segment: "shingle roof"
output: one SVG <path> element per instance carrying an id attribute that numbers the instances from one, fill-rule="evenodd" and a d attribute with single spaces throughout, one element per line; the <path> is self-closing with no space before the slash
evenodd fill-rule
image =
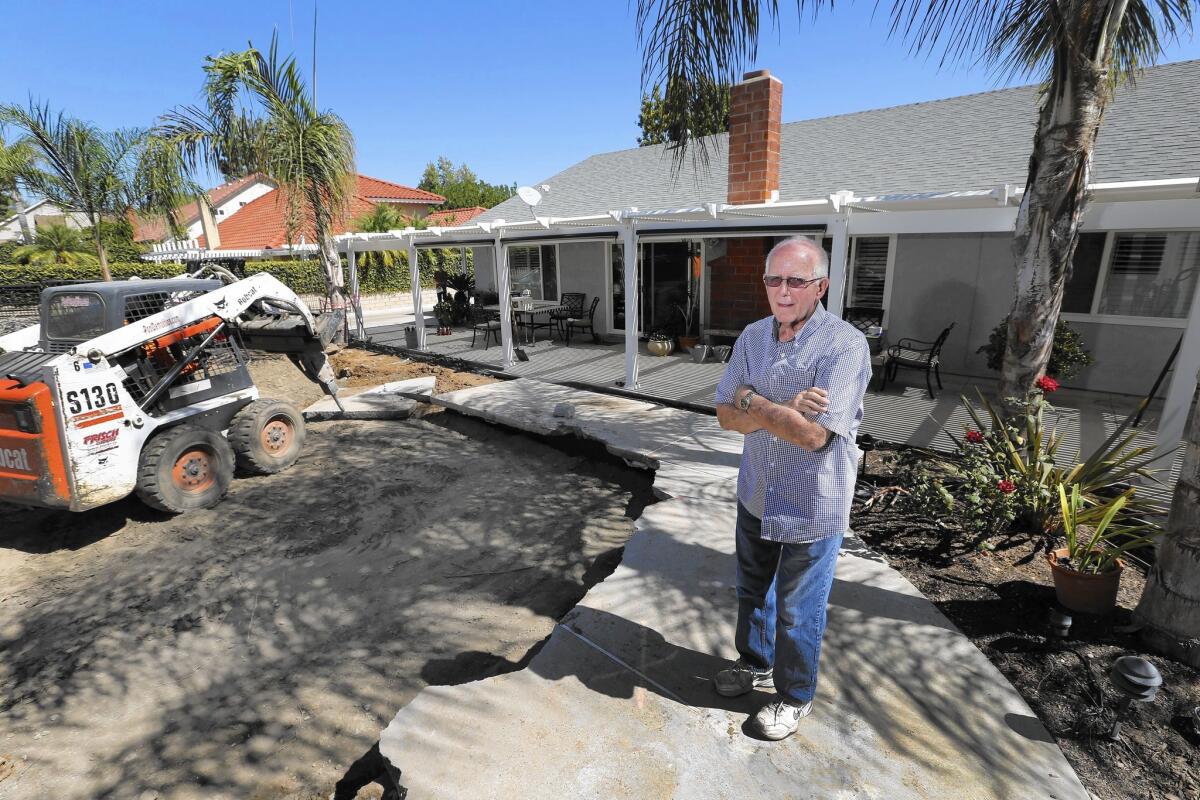
<path id="1" fill-rule="evenodd" d="M 134 214 L 131 220 L 134 230 L 134 241 L 160 241 L 168 237 L 169 232 L 166 220 L 159 218 L 146 219 Z M 257 182 L 274 183 L 262 175 L 254 174 L 217 186 L 207 192 L 211 204 L 216 207 L 233 195 Z M 199 209 L 198 202 L 194 201 L 183 205 L 177 209 L 180 224 L 186 227 L 199 220 Z"/>
<path id="2" fill-rule="evenodd" d="M 1024 186 L 1037 114 L 1037 85 L 783 124 L 781 132 L 780 201 L 820 198 L 844 188 L 859 196 L 991 188 L 1002 183 Z M 1133 85 L 1119 88 L 1105 115 L 1093 160 L 1092 182 L 1165 179 L 1200 176 L 1200 142 L 1194 112 L 1200 105 L 1200 59 L 1148 68 Z M 573 216 L 599 213 L 628 206 L 650 209 L 726 201 L 726 133 L 709 137 L 710 159 L 706 169 L 689 162 L 674 180 L 671 174 L 671 155 L 664 146 L 651 146 L 595 155 L 541 181 L 551 186 L 537 210 L 538 215 Z M 479 216 L 475 221 L 528 219 L 530 211 L 519 198 L 513 197 Z"/>
<path id="3" fill-rule="evenodd" d="M 476 206 L 465 208 L 449 209 L 430 212 L 425 218 L 431 226 L 451 227 L 463 224 L 477 217 L 487 211 L 485 207 Z"/>
<path id="4" fill-rule="evenodd" d="M 288 244 L 286 219 L 287 213 L 287 194 L 285 189 L 277 189 L 255 199 L 219 223 L 220 249 L 258 249 L 283 247 Z M 377 179 L 358 175 L 355 190 L 350 198 L 346 213 L 333 220 L 332 229 L 335 234 L 355 230 L 353 220 L 368 213 L 377 202 L 399 202 L 434 205 L 443 202 L 445 198 L 429 192 Z M 299 226 L 292 243 L 299 244 L 301 237 L 310 244 L 315 242 L 314 226 L 309 220 Z M 206 237 L 199 236 L 200 247 L 206 247 Z"/>

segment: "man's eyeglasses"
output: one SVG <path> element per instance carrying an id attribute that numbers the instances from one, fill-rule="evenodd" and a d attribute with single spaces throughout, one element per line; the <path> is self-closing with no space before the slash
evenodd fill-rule
<path id="1" fill-rule="evenodd" d="M 794 289 L 800 289 L 824 279 L 823 277 L 818 277 L 809 279 L 805 279 L 797 276 L 790 276 L 786 277 L 775 275 L 763 275 L 763 281 L 766 286 L 772 288 L 777 288 L 781 286 L 785 280 L 789 288 Z"/>

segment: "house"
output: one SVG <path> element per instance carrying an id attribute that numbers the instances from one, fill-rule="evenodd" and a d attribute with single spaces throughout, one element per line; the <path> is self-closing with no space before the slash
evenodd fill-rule
<path id="1" fill-rule="evenodd" d="M 277 189 L 275 182 L 260 174 L 253 174 L 226 183 L 209 190 L 207 194 L 214 222 L 219 224 L 253 201 Z M 134 241 L 154 243 L 164 242 L 173 238 L 165 218 L 149 218 L 133 215 Z M 203 235 L 202 206 L 197 200 L 180 207 L 176 212 L 180 223 L 185 229 L 184 239 L 195 239 Z"/>
<path id="2" fill-rule="evenodd" d="M 286 191 L 265 177 L 255 175 L 214 188 L 208 193 L 215 212 L 207 225 L 199 203 L 190 204 L 186 220 L 187 240 L 183 242 L 169 241 L 165 222 L 142 223 L 139 227 L 140 235 L 160 241 L 151 258 L 184 258 L 189 260 L 229 258 L 265 258 L 315 251 L 315 232 L 311 221 L 302 219 L 290 242 L 287 223 L 288 205 Z M 368 213 L 376 204 L 388 204 L 398 209 L 407 218 L 422 218 L 446 199 L 434 193 L 363 175 L 356 175 L 346 211 L 333 221 L 332 230 L 339 231 L 355 231 L 354 220 Z"/>
<path id="3" fill-rule="evenodd" d="M 462 225 L 474 219 L 487 211 L 484 207 L 476 206 L 474 207 L 440 210 L 431 212 L 425 217 L 425 221 L 431 226 L 452 227 Z"/>
<path id="4" fill-rule="evenodd" d="M 91 224 L 85 213 L 73 211 L 66 211 L 45 198 L 28 206 L 22 210 L 0 221 L 0 242 L 21 241 L 23 237 L 20 216 L 24 215 L 31 230 L 35 236 L 38 229 L 51 225 L 64 225 L 77 230 L 88 228 Z"/>

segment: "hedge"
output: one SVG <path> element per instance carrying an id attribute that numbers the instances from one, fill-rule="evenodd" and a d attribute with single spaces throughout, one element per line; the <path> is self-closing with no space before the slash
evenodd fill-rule
<path id="1" fill-rule="evenodd" d="M 98 281 L 102 279 L 99 266 L 36 265 L 24 264 L 0 264 L 0 285 L 37 283 L 44 280 L 93 280 Z M 171 278 L 185 271 L 184 265 L 170 263 L 132 262 L 112 262 L 109 266 L 113 279 L 127 279 L 132 277 L 151 278 Z"/>
<path id="2" fill-rule="evenodd" d="M 325 283 L 319 263 L 316 259 L 293 260 L 246 261 L 242 267 L 234 266 L 233 270 L 248 276 L 262 272 L 269 272 L 299 294 L 321 294 L 325 293 Z M 406 254 L 398 251 L 392 265 L 383 265 L 377 254 L 359 254 L 356 260 L 359 276 L 360 293 L 409 292 L 411 285 Z M 0 264 L 0 285 L 36 283 L 45 280 L 101 280 L 100 266 Z M 185 265 L 168 262 L 114 262 L 109 264 L 113 279 L 125 279 L 136 276 L 143 278 L 171 278 L 185 271 Z M 459 271 L 459 250 L 421 251 L 419 258 L 422 287 L 434 287 L 439 255 L 447 272 L 453 274 Z M 468 252 L 466 268 L 469 274 L 473 274 L 473 259 Z"/>

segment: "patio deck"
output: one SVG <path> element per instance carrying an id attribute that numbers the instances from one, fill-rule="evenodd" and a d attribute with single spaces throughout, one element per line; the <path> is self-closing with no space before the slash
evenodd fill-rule
<path id="1" fill-rule="evenodd" d="M 864 401 L 864 419 L 859 431 L 881 440 L 946 451 L 955 448 L 945 430 L 959 435 L 971 420 L 960 402 L 960 395 L 974 399 L 976 387 L 987 393 L 995 382 L 962 376 L 943 375 L 944 388 L 933 401 L 928 397 L 921 374 L 902 370 L 898 381 L 881 390 L 874 379 Z M 472 348 L 470 329 L 438 337 L 431 328 L 426 335 L 430 353 L 465 360 L 513 375 L 558 383 L 614 388 L 624 379 L 624 342 L 595 345 L 588 336 L 579 337 L 568 346 L 557 340 L 543 340 L 523 347 L 530 360 L 502 369 L 502 348 L 494 343 L 485 349 L 480 338 Z M 1053 421 L 1064 438 L 1059 452 L 1069 455 L 1082 449 L 1085 454 L 1100 445 L 1136 407 L 1139 399 L 1126 395 L 1063 389 L 1052 396 L 1056 411 Z M 694 363 L 689 355 L 676 353 L 666 357 L 649 356 L 642 343 L 638 395 L 711 408 L 725 364 L 716 362 Z M 1183 447 L 1177 450 L 1168 474 L 1162 474 L 1163 485 L 1146 486 L 1146 494 L 1168 503 L 1182 465 Z M 1135 440 L 1138 445 L 1154 446 L 1161 401 L 1154 401 L 1147 410 Z M 368 336 L 376 343 L 403 347 L 405 342 L 402 325 L 367 327 Z"/>

